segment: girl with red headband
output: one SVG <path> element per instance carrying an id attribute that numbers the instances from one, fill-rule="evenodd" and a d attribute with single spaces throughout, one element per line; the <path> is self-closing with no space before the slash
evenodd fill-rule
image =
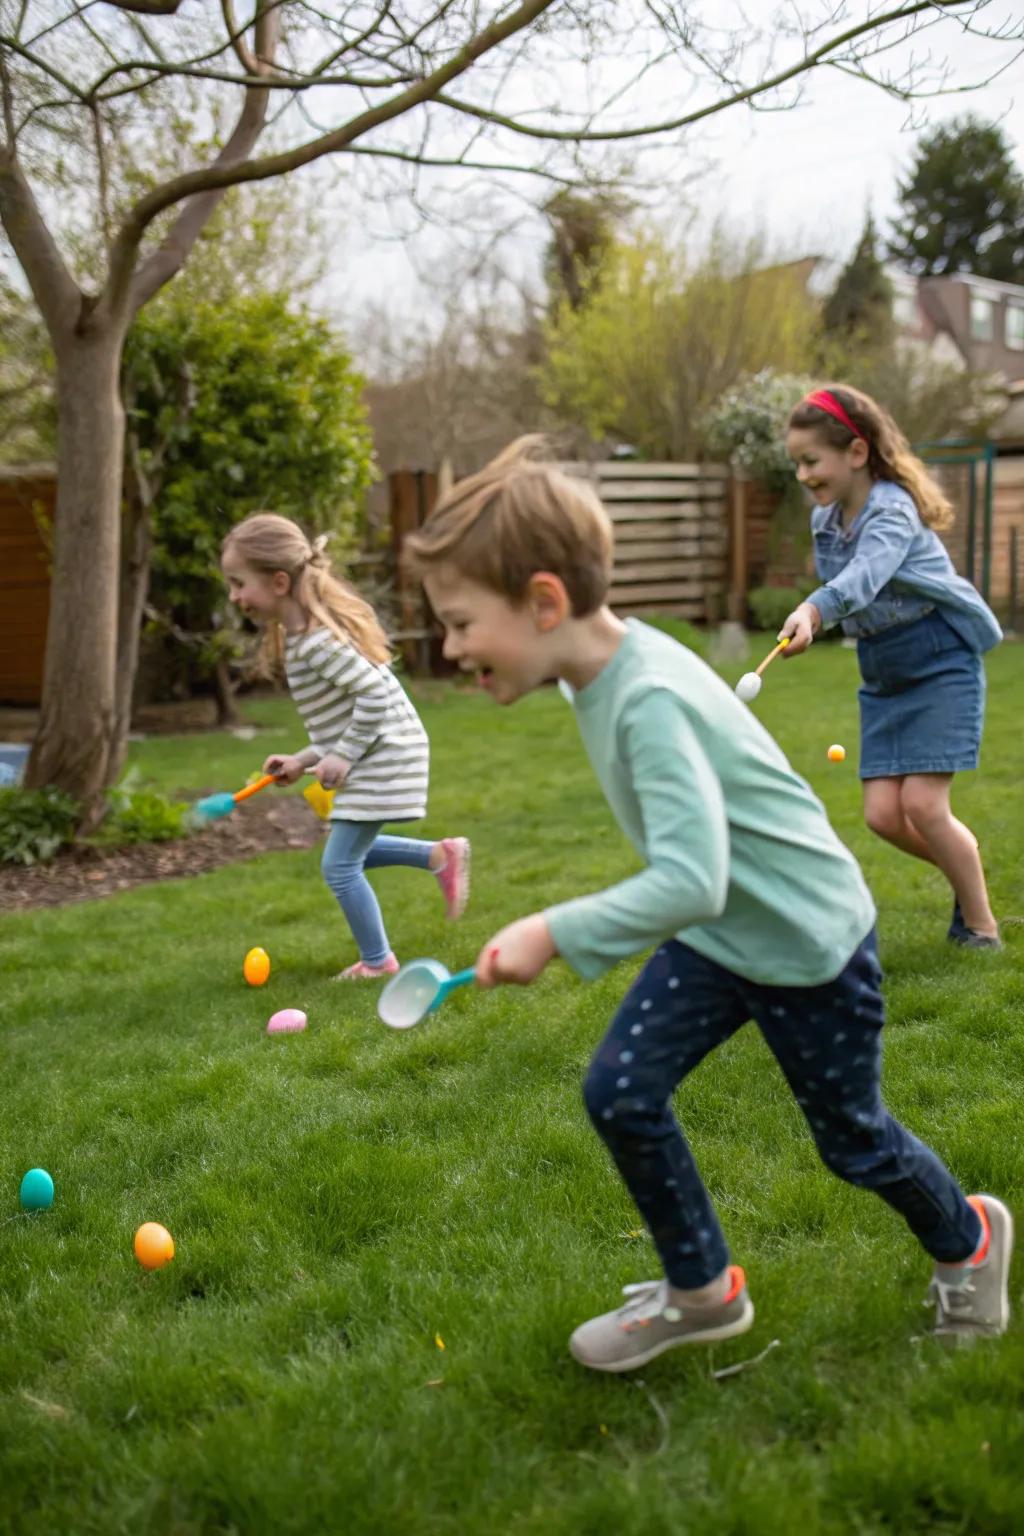
<path id="1" fill-rule="evenodd" d="M 951 507 L 888 413 L 870 397 L 850 387 L 832 385 L 809 394 L 790 414 L 786 444 L 800 482 L 814 497 L 811 525 L 816 569 L 822 584 L 784 621 L 779 638 L 788 637 L 787 658 L 805 651 L 819 631 L 839 623 L 856 640 L 861 676 L 861 775 L 867 826 L 902 850 L 936 865 L 950 881 L 955 899 L 948 939 L 971 948 L 1000 948 L 999 929 L 991 909 L 976 837 L 951 811 L 950 790 L 954 773 L 977 767 L 984 711 L 985 677 L 981 656 L 1002 638 L 998 621 L 971 583 L 958 575 L 937 532 L 952 523 Z"/>

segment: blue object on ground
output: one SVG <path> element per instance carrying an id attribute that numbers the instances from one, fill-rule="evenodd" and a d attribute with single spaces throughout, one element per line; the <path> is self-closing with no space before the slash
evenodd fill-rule
<path id="1" fill-rule="evenodd" d="M 31 747 L 24 744 L 0 743 L 0 787 L 13 787 L 21 782 Z"/>

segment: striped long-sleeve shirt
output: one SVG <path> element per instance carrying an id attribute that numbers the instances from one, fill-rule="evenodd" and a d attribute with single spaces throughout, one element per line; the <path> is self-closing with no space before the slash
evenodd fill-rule
<path id="1" fill-rule="evenodd" d="M 373 663 L 324 628 L 286 638 L 285 663 L 288 685 L 310 737 L 310 743 L 321 757 L 335 752 L 352 766 L 335 799 L 330 819 L 379 822 L 418 819 L 426 814 L 429 761 L 429 741 L 416 711 L 389 667 Z"/>

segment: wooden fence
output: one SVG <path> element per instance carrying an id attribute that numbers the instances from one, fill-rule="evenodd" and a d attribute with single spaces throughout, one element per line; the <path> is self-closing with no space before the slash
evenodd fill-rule
<path id="1" fill-rule="evenodd" d="M 745 619 L 743 598 L 749 586 L 804 580 L 804 552 L 775 537 L 773 499 L 754 483 L 740 487 L 723 466 L 603 461 L 561 465 L 566 472 L 592 483 L 612 519 L 616 536 L 611 603 L 621 614 L 668 614 L 711 625 L 725 615 Z M 39 519 L 52 517 L 56 488 L 55 473 L 49 465 L 0 470 L 0 703 L 35 704 L 40 696 L 49 605 L 49 558 Z M 397 558 L 405 535 L 424 521 L 436 498 L 436 477 L 430 472 L 401 471 L 390 476 L 387 524 L 377 529 L 353 565 L 352 578 L 381 612 L 408 668 L 422 673 L 442 669 L 439 632 L 425 606 L 420 587 L 403 577 Z M 1019 630 L 1024 624 L 1024 456 L 1001 456 L 995 463 L 989 597 L 1001 618 Z M 966 574 L 964 493 L 955 471 L 944 481 L 957 509 L 957 521 L 947 539 L 956 567 Z M 981 572 L 981 555 L 976 550 L 975 569 Z"/>
<path id="2" fill-rule="evenodd" d="M 1024 625 L 1024 456 L 998 458 L 995 467 L 992 528 L 990 600 L 1012 629 L 1019 633 Z"/>
<path id="3" fill-rule="evenodd" d="M 621 615 L 665 614 L 682 617 L 696 623 L 715 622 L 723 608 L 727 577 L 728 533 L 728 469 L 720 465 L 604 461 L 593 463 L 567 463 L 560 466 L 569 474 L 589 482 L 596 491 L 614 524 L 615 548 L 610 603 Z"/>
<path id="4" fill-rule="evenodd" d="M 49 613 L 49 554 L 40 529 L 40 517 L 52 519 L 56 490 L 56 473 L 51 466 L 27 466 L 17 469 L 0 469 L 0 702 L 15 704 L 35 704 L 41 695 L 46 635 Z"/>
<path id="5" fill-rule="evenodd" d="M 561 463 L 561 470 L 592 485 L 614 524 L 615 548 L 610 603 L 622 615 L 662 614 L 682 617 L 694 623 L 715 622 L 723 610 L 726 587 L 728 543 L 728 470 L 719 465 L 603 461 Z M 361 568 L 376 569 L 379 596 L 388 607 L 389 628 L 408 666 L 419 671 L 436 670 L 440 662 L 437 633 L 418 585 L 405 579 L 397 559 L 406 533 L 419 526 L 432 509 L 436 495 L 436 476 L 405 470 L 389 475 L 389 492 L 391 591 L 381 569 L 386 551 L 362 557 Z"/>
<path id="6" fill-rule="evenodd" d="M 993 467 L 991 523 L 987 560 L 985 550 L 985 527 L 980 489 L 976 491 L 973 550 L 969 548 L 970 507 L 969 474 L 964 466 L 946 465 L 931 469 L 954 508 L 955 521 L 941 536 L 959 573 L 968 577 L 983 591 L 985 571 L 989 576 L 987 598 L 1005 626 L 1019 633 L 1024 626 L 1024 455 L 1005 455 L 996 458 Z M 742 503 L 741 523 L 745 531 L 745 581 L 739 581 L 743 591 L 765 584 L 776 586 L 815 584 L 805 523 L 797 526 L 790 517 L 781 524 L 778 515 L 778 496 L 756 482 L 731 481 L 730 495 Z"/>
<path id="7" fill-rule="evenodd" d="M 1013 628 L 1020 628 L 1024 561 L 1024 455 L 1004 454 L 993 460 L 990 511 L 987 527 L 984 503 L 984 465 L 977 465 L 973 498 L 970 471 L 966 464 L 942 463 L 928 465 L 954 509 L 955 519 L 950 528 L 939 533 L 958 572 L 974 582 L 1003 622 Z"/>

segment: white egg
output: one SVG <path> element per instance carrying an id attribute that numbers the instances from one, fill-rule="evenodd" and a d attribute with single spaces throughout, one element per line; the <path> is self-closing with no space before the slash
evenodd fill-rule
<path id="1" fill-rule="evenodd" d="M 762 684 L 762 678 L 755 672 L 748 672 L 742 676 L 736 686 L 735 692 L 741 701 L 749 703 L 759 694 Z"/>

